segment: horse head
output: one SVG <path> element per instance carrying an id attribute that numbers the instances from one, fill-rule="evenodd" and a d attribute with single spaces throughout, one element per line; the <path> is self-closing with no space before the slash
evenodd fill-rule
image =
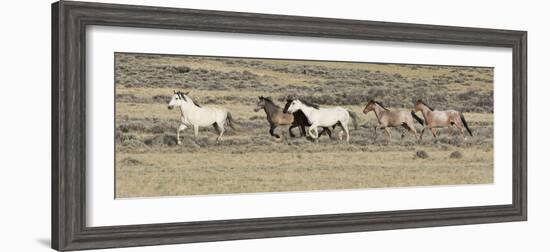
<path id="1" fill-rule="evenodd" d="M 287 104 L 283 112 L 286 113 L 293 113 L 299 110 L 304 106 L 302 102 L 300 100 L 296 99 L 294 100 L 287 100 Z"/>
<path id="2" fill-rule="evenodd" d="M 369 101 L 363 110 L 364 115 L 365 114 L 369 113 L 369 112 L 374 110 L 374 107 L 376 103 L 374 100 L 370 100 L 372 101 Z"/>
<path id="3" fill-rule="evenodd" d="M 283 112 L 286 113 L 287 113 L 288 109 L 290 105 L 293 101 L 293 99 L 286 99 L 286 104 L 284 105 Z"/>
<path id="4" fill-rule="evenodd" d="M 174 93 L 169 103 L 168 104 L 168 109 L 173 109 L 174 106 L 180 106 L 187 102 L 188 96 L 187 98 L 187 94 L 189 94 L 189 90 L 188 92 L 175 91 L 174 89 Z"/>
<path id="5" fill-rule="evenodd" d="M 254 107 L 254 112 L 258 112 L 259 110 L 264 109 L 266 100 L 266 98 L 262 96 L 258 96 L 259 100 L 257 103 L 257 105 L 255 109 Z"/>

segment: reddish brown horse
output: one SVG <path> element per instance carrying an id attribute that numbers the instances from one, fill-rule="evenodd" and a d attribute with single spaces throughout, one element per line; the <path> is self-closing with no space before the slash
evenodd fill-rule
<path id="1" fill-rule="evenodd" d="M 422 131 L 420 137 L 422 138 L 424 131 L 426 127 L 430 129 L 432 133 L 434 138 L 436 138 L 437 130 L 435 129 L 439 128 L 448 127 L 451 135 L 453 131 L 453 126 L 459 129 L 461 133 L 465 140 L 467 140 L 464 131 L 465 128 L 471 136 L 473 136 L 471 131 L 468 126 L 463 114 L 461 112 L 454 110 L 449 110 L 441 111 L 435 110 L 429 106 L 421 100 L 418 100 L 415 105 L 415 111 L 421 111 L 423 116 L 426 123 L 425 127 Z"/>

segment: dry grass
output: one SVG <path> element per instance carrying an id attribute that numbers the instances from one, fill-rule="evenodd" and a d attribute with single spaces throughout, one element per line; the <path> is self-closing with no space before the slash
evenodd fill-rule
<path id="1" fill-rule="evenodd" d="M 493 183 L 492 68 L 422 66 L 387 64 L 363 64 L 340 62 L 290 61 L 117 54 L 116 91 L 116 197 L 134 197 L 314 190 Z M 282 99 L 290 95 L 311 99 L 325 106 L 340 105 L 358 113 L 361 127 L 351 132 L 351 141 L 347 144 L 323 136 L 317 143 L 304 138 L 290 139 L 286 127 L 277 128 L 284 140 L 276 140 L 269 136 L 265 113 L 252 111 L 259 95 L 270 95 L 282 106 Z M 410 110 L 413 99 L 422 98 L 429 99 L 434 107 L 462 110 L 475 136 L 465 141 L 461 137 L 449 134 L 447 129 L 441 129 L 437 141 L 426 133 L 422 142 L 418 143 L 409 133 L 403 141 L 399 141 L 400 130 L 393 129 L 391 141 L 385 134 L 374 135 L 373 126 L 377 123 L 374 114 L 365 115 L 361 113 L 367 99 L 378 98 L 392 108 Z M 196 139 L 190 130 L 183 132 L 183 146 L 175 145 L 175 131 L 179 123 L 179 110 L 167 110 L 167 103 L 173 89 L 191 91 L 191 96 L 204 106 L 226 107 L 238 121 L 238 128 L 227 132 L 225 140 L 216 144 L 213 128 L 202 128 Z M 418 158 L 416 152 L 425 151 L 428 158 Z M 453 152 L 458 152 L 462 155 L 457 159 Z"/>
<path id="2" fill-rule="evenodd" d="M 429 149 L 430 156 L 426 159 L 415 158 L 414 151 L 365 152 L 361 151 L 339 151 L 316 153 L 258 153 L 202 152 L 164 154 L 166 153 L 123 154 L 119 157 L 124 159 L 128 156 L 140 161 L 140 164 L 128 164 L 117 162 L 117 195 L 121 197 L 154 196 L 264 192 L 343 189 L 356 188 L 366 188 L 488 183 L 492 183 L 492 151 L 481 151 L 476 149 L 464 150 L 465 158 L 455 162 L 449 162 L 450 151 L 444 151 L 436 149 Z"/>

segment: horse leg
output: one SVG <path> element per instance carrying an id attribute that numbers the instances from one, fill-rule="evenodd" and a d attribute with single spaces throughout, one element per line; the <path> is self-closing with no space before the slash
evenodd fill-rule
<path id="1" fill-rule="evenodd" d="M 430 128 L 431 131 L 435 140 L 436 136 L 437 138 L 437 132 L 436 128 Z"/>
<path id="2" fill-rule="evenodd" d="M 346 135 L 346 142 L 350 143 L 349 142 L 349 137 L 350 139 L 348 125 L 346 124 L 344 124 L 340 122 L 340 126 L 341 126 Z"/>
<path id="3" fill-rule="evenodd" d="M 314 127 L 314 131 L 313 131 L 315 134 L 315 138 L 318 139 L 319 137 L 318 127 L 316 127 L 318 126 Z"/>
<path id="4" fill-rule="evenodd" d="M 400 140 L 400 143 L 402 143 L 405 136 L 405 133 L 408 131 L 410 131 L 410 127 L 405 123 L 402 125 L 404 129 L 402 132 Z"/>
<path id="5" fill-rule="evenodd" d="M 276 138 L 280 138 L 280 136 L 279 135 L 274 133 L 274 131 L 277 126 L 273 124 L 270 125 L 270 129 L 269 131 L 270 135 L 276 137 Z"/>
<path id="6" fill-rule="evenodd" d="M 460 121 L 454 124 L 458 130 L 459 130 L 461 134 L 465 141 L 466 139 L 467 141 L 467 136 L 464 131 L 464 124 L 463 126 L 462 121 Z"/>
<path id="7" fill-rule="evenodd" d="M 182 124 L 178 127 L 177 134 L 177 144 L 180 145 L 181 145 L 180 136 L 180 131 L 182 131 L 186 129 L 187 127 L 186 125 Z"/>
<path id="8" fill-rule="evenodd" d="M 416 139 L 419 140 L 419 137 L 415 127 L 414 128 L 414 124 L 412 122 L 409 126 L 408 124 L 409 130 L 409 132 L 412 132 L 415 136 Z"/>
<path id="9" fill-rule="evenodd" d="M 304 125 L 300 125 L 300 132 L 302 137 L 305 137 L 306 135 L 306 130 Z"/>
<path id="10" fill-rule="evenodd" d="M 388 142 L 389 141 L 391 141 L 391 134 L 388 127 L 384 127 L 384 129 L 387 134 L 389 138 Z"/>
<path id="11" fill-rule="evenodd" d="M 309 136 L 314 139 L 317 139 L 318 137 L 318 133 L 317 126 L 315 125 L 311 125 L 308 130 Z"/>
<path id="12" fill-rule="evenodd" d="M 289 128 L 289 134 L 291 138 L 295 138 L 296 136 L 293 134 L 292 129 L 298 126 L 299 125 L 292 124 Z"/>
<path id="13" fill-rule="evenodd" d="M 219 128 L 217 123 L 215 123 L 212 125 L 215 130 L 215 131 L 219 136 L 220 130 L 220 128 Z"/>
<path id="14" fill-rule="evenodd" d="M 194 134 L 195 138 L 198 138 L 199 128 L 199 126 L 197 125 L 192 126 L 194 127 Z"/>
<path id="15" fill-rule="evenodd" d="M 218 135 L 218 138 L 217 136 L 216 141 L 218 141 L 220 137 L 219 136 L 221 132 L 221 130 L 219 126 L 218 127 L 218 123 L 215 123 L 211 125 L 214 126 L 214 129 Z"/>
<path id="16" fill-rule="evenodd" d="M 453 136 L 454 135 L 453 124 L 452 124 L 448 126 L 449 134 L 449 136 Z M 455 123 L 454 125 L 456 125 Z"/>
<path id="17" fill-rule="evenodd" d="M 341 121 L 337 122 L 334 126 L 333 124 L 333 129 L 337 128 L 335 127 L 337 126 L 341 126 L 339 127 L 343 130 L 338 133 L 338 138 L 340 141 L 343 140 L 343 136 L 346 132 L 346 131 Z M 346 127 L 347 129 L 347 124 Z"/>
<path id="18" fill-rule="evenodd" d="M 323 127 L 323 129 L 321 133 L 320 134 L 321 136 L 324 132 L 325 133 L 328 135 L 329 139 L 332 139 L 332 133 L 329 127 Z"/>
<path id="19" fill-rule="evenodd" d="M 221 141 L 222 139 L 222 137 L 224 133 L 225 129 L 222 123 L 221 125 L 219 124 L 218 123 L 219 130 L 219 134 L 216 140 L 217 141 Z"/>
<path id="20" fill-rule="evenodd" d="M 321 136 L 326 133 L 328 136 L 330 140 L 332 138 L 331 131 L 329 128 L 330 127 L 322 127 L 322 129 L 320 133 L 319 132 L 319 136 Z"/>
<path id="21" fill-rule="evenodd" d="M 461 125 L 455 124 L 455 125 L 459 130 L 461 134 L 465 141 L 466 139 L 467 141 L 467 139 L 466 135 L 464 131 L 464 127 Z"/>

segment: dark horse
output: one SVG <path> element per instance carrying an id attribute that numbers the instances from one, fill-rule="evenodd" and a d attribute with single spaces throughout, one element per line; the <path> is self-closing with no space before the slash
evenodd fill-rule
<path id="1" fill-rule="evenodd" d="M 253 111 L 257 112 L 262 109 L 266 112 L 267 119 L 270 124 L 269 134 L 277 138 L 281 137 L 273 131 L 279 126 L 290 125 L 289 129 L 289 133 L 292 138 L 296 136 L 292 133 L 292 129 L 296 127 L 300 127 L 301 132 L 301 136 L 305 136 L 305 126 L 310 126 L 306 116 L 300 111 L 292 114 L 283 113 L 283 110 L 273 102 L 271 98 L 267 97 L 260 96 L 258 101 L 257 106 Z M 319 135 L 321 135 L 326 131 L 330 138 L 331 136 L 331 132 L 328 128 L 324 128 Z M 289 105 L 288 101 L 286 106 Z"/>

